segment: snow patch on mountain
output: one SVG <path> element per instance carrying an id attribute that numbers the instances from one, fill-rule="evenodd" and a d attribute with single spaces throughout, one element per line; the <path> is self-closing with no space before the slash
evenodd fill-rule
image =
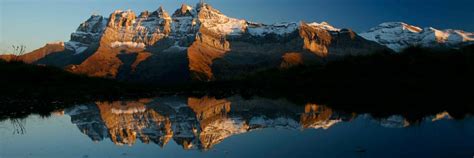
<path id="1" fill-rule="evenodd" d="M 116 41 L 112 43 L 109 45 L 113 48 L 145 48 L 145 44 L 144 43 L 132 42 L 122 42 Z"/>
<path id="2" fill-rule="evenodd" d="M 244 20 L 233 18 L 228 17 L 219 11 L 220 10 L 215 9 L 209 5 L 204 3 L 199 3 L 196 10 L 198 13 L 198 18 L 201 23 L 201 27 L 204 27 L 216 33 L 223 35 L 239 35 L 246 31 L 247 25 L 247 24 L 246 20 Z"/>
<path id="3" fill-rule="evenodd" d="M 312 26 L 310 27 L 322 29 L 329 31 L 338 32 L 342 30 L 337 28 L 336 28 L 328 23 L 326 22 L 316 23 L 318 22 L 312 22 L 314 23 L 309 23 L 306 25 Z"/>
<path id="4" fill-rule="evenodd" d="M 264 36 L 269 34 L 284 35 L 289 34 L 297 30 L 299 26 L 297 23 L 276 23 L 278 24 L 269 25 L 258 23 L 248 22 L 247 24 L 248 26 L 247 30 L 249 34 L 250 34 L 254 36 Z"/>
<path id="5" fill-rule="evenodd" d="M 246 25 L 246 21 L 244 20 L 235 19 L 231 18 L 227 18 L 229 19 L 226 19 L 220 23 L 208 22 L 204 22 L 202 26 L 206 27 L 215 32 L 225 35 L 239 35 L 245 32 Z"/>
<path id="6" fill-rule="evenodd" d="M 342 120 L 340 119 L 335 119 L 333 120 L 329 120 L 319 121 L 312 124 L 307 127 L 308 128 L 318 129 L 322 129 L 326 130 L 333 126 L 334 125 L 340 122 L 342 122 Z"/>
<path id="7" fill-rule="evenodd" d="M 287 117 L 283 117 L 273 118 L 273 119 L 262 116 L 258 116 L 256 117 L 252 117 L 249 121 L 249 126 L 253 128 L 254 129 L 269 128 L 267 127 L 286 129 L 299 129 L 300 127 L 299 123 L 297 122 L 293 119 Z"/>
<path id="8" fill-rule="evenodd" d="M 122 114 L 129 114 L 142 113 L 146 111 L 146 108 L 144 107 L 130 107 L 126 108 L 111 108 L 111 113 L 119 115 Z"/>
<path id="9" fill-rule="evenodd" d="M 89 45 L 74 41 L 67 41 L 69 42 L 65 42 L 65 48 L 66 50 L 70 50 L 76 53 L 73 54 L 75 55 L 80 54 L 84 52 L 84 51 L 88 49 Z"/>
<path id="10" fill-rule="evenodd" d="M 379 122 L 381 126 L 388 128 L 402 128 L 407 127 L 411 124 L 402 116 L 398 115 L 393 115 L 387 118 L 381 119 Z"/>
<path id="11" fill-rule="evenodd" d="M 45 45 L 57 45 L 64 46 L 64 42 L 58 41 L 54 42 L 49 42 Z"/>

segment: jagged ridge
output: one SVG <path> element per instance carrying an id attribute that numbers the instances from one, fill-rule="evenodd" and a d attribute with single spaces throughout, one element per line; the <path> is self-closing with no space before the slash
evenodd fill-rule
<path id="1" fill-rule="evenodd" d="M 76 31 L 71 34 L 71 40 L 62 44 L 63 50 L 56 49 L 45 53 L 43 57 L 30 63 L 60 66 L 72 72 L 94 76 L 146 82 L 165 81 L 182 82 L 192 80 L 208 81 L 218 79 L 233 78 L 260 70 L 271 68 L 292 66 L 317 63 L 325 60 L 347 55 L 359 55 L 386 48 L 373 42 L 367 41 L 349 29 L 338 29 L 325 22 L 321 23 L 282 23 L 269 25 L 228 17 L 208 4 L 198 3 L 195 8 L 184 4 L 170 16 L 162 7 L 152 12 L 144 11 L 137 16 L 134 12 L 129 10 L 125 11 L 118 10 L 114 12 L 107 18 L 97 15 L 92 16 L 78 27 Z M 288 65 L 285 56 L 288 52 L 294 56 L 299 56 L 299 61 Z"/>

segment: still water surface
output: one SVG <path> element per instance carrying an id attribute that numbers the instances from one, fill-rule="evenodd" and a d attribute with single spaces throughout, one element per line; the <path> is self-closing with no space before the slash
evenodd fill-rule
<path id="1" fill-rule="evenodd" d="M 474 156 L 474 117 L 468 116 L 461 120 L 452 119 L 448 112 L 441 112 L 416 121 L 409 121 L 402 116 L 394 115 L 377 119 L 368 114 L 359 114 L 334 110 L 329 107 L 314 103 L 296 104 L 283 99 L 269 99 L 263 98 L 243 99 L 237 96 L 223 99 L 217 99 L 213 97 L 187 97 L 174 96 L 170 97 L 152 98 L 123 101 L 99 102 L 84 104 L 53 112 L 50 117 L 32 115 L 24 119 L 13 119 L 0 121 L 0 158 L 33 157 L 57 158 L 72 157 L 86 158 L 121 157 L 465 157 L 470 158 Z"/>

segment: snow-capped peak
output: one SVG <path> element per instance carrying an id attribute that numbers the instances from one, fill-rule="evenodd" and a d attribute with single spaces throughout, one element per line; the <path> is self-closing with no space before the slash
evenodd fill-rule
<path id="1" fill-rule="evenodd" d="M 406 30 L 411 32 L 418 33 L 422 31 L 423 30 L 419 27 L 407 24 L 403 22 L 386 22 L 381 24 L 377 27 L 372 29 L 389 28 L 400 28 L 402 30 Z"/>
<path id="2" fill-rule="evenodd" d="M 439 30 L 432 27 L 427 27 L 423 29 L 419 27 L 411 25 L 401 22 L 387 22 L 379 25 L 373 28 L 366 32 L 359 34 L 368 40 L 374 41 L 386 46 L 390 48 L 395 51 L 400 51 L 410 46 L 437 47 L 456 47 L 468 43 L 474 42 L 474 34 L 472 33 L 459 30 L 453 30 L 449 29 L 445 30 Z"/>
<path id="3" fill-rule="evenodd" d="M 222 13 L 218 10 L 209 5 L 204 3 L 200 3 L 199 6 L 200 6 L 198 10 L 198 18 L 202 25 L 204 27 L 216 33 L 224 35 L 237 35 L 243 33 L 247 27 L 247 22 L 244 20 L 232 18 L 228 17 Z"/>
<path id="4" fill-rule="evenodd" d="M 307 25 L 315 28 L 319 28 L 330 31 L 340 31 L 340 29 L 334 27 L 328 23 L 326 22 L 316 23 L 318 22 L 311 22 L 313 23 L 308 23 Z"/>

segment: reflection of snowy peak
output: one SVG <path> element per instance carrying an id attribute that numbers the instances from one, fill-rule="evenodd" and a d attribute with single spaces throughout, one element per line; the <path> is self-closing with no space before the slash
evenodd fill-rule
<path id="1" fill-rule="evenodd" d="M 206 96 L 201 98 L 173 96 L 153 99 L 143 99 L 127 101 L 99 102 L 93 104 L 81 105 L 65 110 L 66 114 L 70 116 L 72 123 L 76 125 L 80 131 L 95 141 L 100 141 L 107 139 L 118 145 L 132 145 L 139 141 L 146 143 L 153 143 L 163 147 L 171 140 L 186 149 L 208 150 L 228 138 L 233 136 L 267 128 L 275 129 L 296 130 L 313 129 L 324 130 L 332 128 L 335 124 L 360 119 L 368 119 L 383 127 L 392 128 L 403 128 L 411 125 L 407 119 L 399 115 L 394 115 L 384 118 L 375 118 L 366 113 L 357 118 L 357 114 L 336 111 L 326 106 L 315 104 L 297 105 L 284 99 L 276 100 L 256 97 L 248 100 L 235 96 L 224 99 L 218 99 Z M 429 122 L 444 119 L 451 119 L 449 113 L 445 111 L 424 119 Z"/>
<path id="2" fill-rule="evenodd" d="M 401 50 L 410 46 L 437 47 L 456 47 L 474 42 L 474 33 L 461 31 L 462 30 L 453 30 L 449 29 L 445 30 L 438 30 L 434 28 L 428 27 L 423 29 L 419 27 L 400 22 L 386 22 L 388 23 L 383 23 L 378 26 L 373 28 L 366 32 L 359 34 L 363 37 L 369 40 L 377 42 L 390 48 L 396 51 L 401 51 Z"/>
<path id="3" fill-rule="evenodd" d="M 99 117 L 96 116 L 100 116 L 100 112 L 96 105 L 80 105 L 80 106 L 76 106 L 75 108 L 68 109 L 64 112 L 71 117 L 71 122 L 77 126 L 81 132 L 88 136 L 91 140 L 96 141 L 101 141 L 108 136 L 108 132 L 103 120 Z"/>
<path id="4" fill-rule="evenodd" d="M 235 135 L 249 132 L 253 130 L 265 128 L 282 128 L 292 130 L 299 130 L 309 128 L 322 128 L 326 129 L 338 122 L 349 119 L 344 116 L 334 113 L 331 109 L 313 104 L 306 105 L 304 109 L 293 104 L 275 106 L 276 102 L 266 99 L 243 100 L 239 97 L 234 97 L 227 99 L 217 99 L 208 97 L 187 99 L 179 97 L 171 97 L 162 99 L 142 99 L 135 101 L 97 102 L 95 104 L 79 106 L 66 110 L 66 114 L 70 115 L 73 123 L 77 125 L 81 132 L 87 135 L 94 141 L 100 141 L 108 138 L 117 145 L 133 145 L 138 140 L 147 143 L 152 142 L 163 147 L 172 139 L 185 149 L 200 149 L 207 150 L 227 138 Z"/>

